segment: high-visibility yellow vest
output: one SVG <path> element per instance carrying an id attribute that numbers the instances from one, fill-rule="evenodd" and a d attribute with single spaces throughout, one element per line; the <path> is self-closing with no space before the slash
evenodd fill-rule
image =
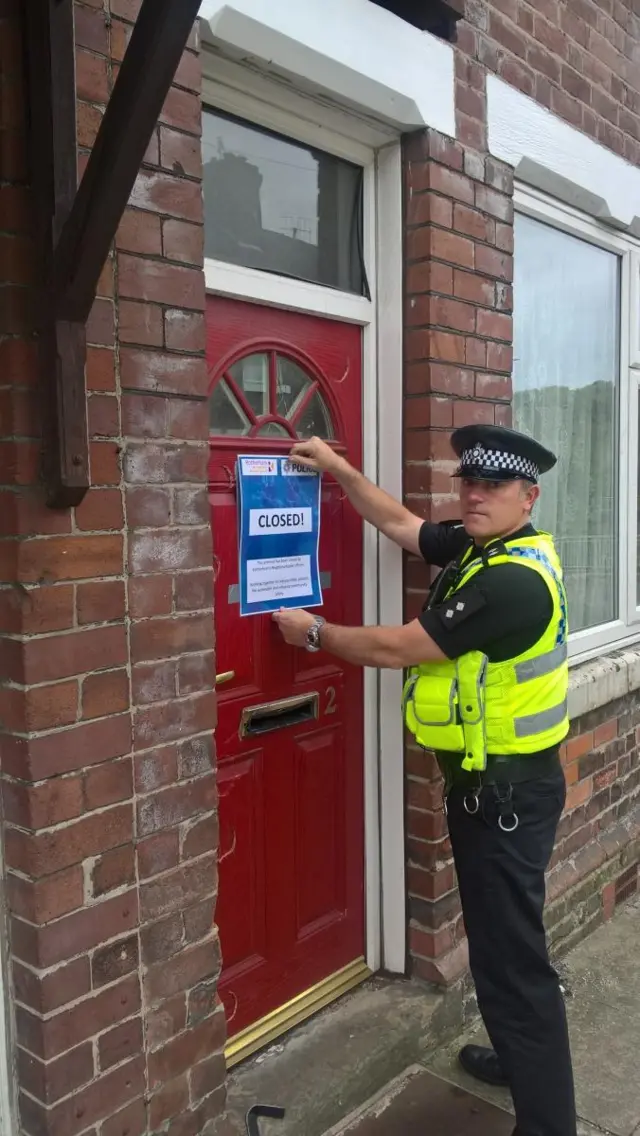
<path id="1" fill-rule="evenodd" d="M 560 744 L 568 732 L 567 695 L 568 691 L 567 604 L 560 561 L 550 534 L 539 534 L 486 546 L 481 556 L 473 546 L 462 558 L 458 578 L 445 596 L 455 611 L 455 595 L 484 567 L 516 562 L 525 571 L 536 571 L 545 582 L 553 600 L 553 615 L 546 630 L 533 647 L 507 662 L 490 662 L 481 651 L 472 651 L 452 661 L 426 663 L 411 669 L 404 687 L 405 724 L 422 747 L 459 754 L 465 770 L 480 771 L 486 768 L 487 754 L 524 755 Z"/>

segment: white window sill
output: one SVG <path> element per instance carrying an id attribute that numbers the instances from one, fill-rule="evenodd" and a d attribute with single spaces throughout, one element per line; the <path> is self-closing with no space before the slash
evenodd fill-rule
<path id="1" fill-rule="evenodd" d="M 577 665 L 571 669 L 569 689 L 569 717 L 573 720 L 615 701 L 640 688 L 640 643 L 598 657 Z"/>

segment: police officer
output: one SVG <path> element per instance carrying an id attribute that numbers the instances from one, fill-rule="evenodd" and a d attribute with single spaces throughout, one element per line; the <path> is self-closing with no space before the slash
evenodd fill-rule
<path id="1" fill-rule="evenodd" d="M 565 799 L 565 782 L 558 749 L 568 730 L 567 606 L 561 566 L 551 537 L 534 529 L 530 514 L 539 495 L 538 477 L 555 465 L 556 457 L 528 436 L 496 426 L 468 426 L 453 433 L 452 446 L 459 458 L 461 522 L 426 523 L 369 481 L 319 438 L 296 444 L 292 452 L 297 461 L 335 477 L 360 515 L 398 545 L 441 569 L 420 618 L 400 627 L 348 627 L 333 625 L 306 611 L 281 611 L 273 616 L 286 642 L 313 651 L 322 649 L 354 665 L 408 670 L 404 699 L 406 724 L 420 744 L 436 751 L 443 774 L 444 798 L 479 1006 L 493 1048 L 465 1046 L 459 1056 L 466 1071 L 488 1083 L 509 1085 L 514 1102 L 518 1136 L 576 1136 L 573 1080 L 565 1010 L 558 977 L 549 960 L 543 921 L 545 877 Z"/>

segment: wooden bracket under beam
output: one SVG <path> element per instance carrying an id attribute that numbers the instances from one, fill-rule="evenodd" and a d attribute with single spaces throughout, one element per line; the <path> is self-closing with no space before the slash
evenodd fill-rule
<path id="1" fill-rule="evenodd" d="M 45 398 L 44 474 L 49 506 L 60 508 L 78 505 L 90 485 L 86 387 L 86 321 L 93 305 L 97 283 L 200 7 L 200 0 L 144 0 L 81 183 L 77 188 L 75 53 L 72 0 L 31 0 L 24 5 L 30 98 L 30 159 L 43 282 L 38 301 L 41 368 Z"/>

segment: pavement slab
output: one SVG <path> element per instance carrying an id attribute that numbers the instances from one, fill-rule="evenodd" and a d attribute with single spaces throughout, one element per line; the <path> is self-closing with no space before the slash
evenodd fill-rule
<path id="1" fill-rule="evenodd" d="M 640 1051 L 640 959 L 637 948 L 640 941 L 640 904 L 636 899 L 577 946 L 563 962 L 562 971 L 569 992 L 566 1001 L 571 1039 L 581 1136 L 640 1136 L 640 1075 L 638 1071 L 638 1055 Z M 457 1064 L 457 1051 L 466 1042 L 484 1045 L 488 1043 L 484 1029 L 477 1027 L 453 1046 L 436 1053 L 428 1065 L 431 1070 L 497 1106 L 512 1110 L 509 1092 L 476 1083 Z"/>
<path id="2" fill-rule="evenodd" d="M 511 1136 L 513 1129 L 513 1118 L 503 1111 L 452 1083 L 419 1066 L 414 1066 L 389 1085 L 386 1090 L 330 1132 L 326 1136 L 424 1136 L 428 1132 L 429 1136 Z"/>
<path id="3" fill-rule="evenodd" d="M 640 1050 L 640 902 L 636 899 L 580 944 L 562 962 L 562 976 L 568 991 L 566 1001 L 570 1028 L 579 1119 L 578 1136 L 640 1136 L 640 1076 L 637 1069 Z M 483 1085 L 470 1078 L 458 1064 L 457 1053 L 463 1043 L 489 1044 L 483 1027 L 475 1027 L 464 1037 L 397 1077 L 384 1091 L 326 1136 L 449 1136 L 510 1136 L 513 1130 L 513 1107 L 508 1091 Z"/>

